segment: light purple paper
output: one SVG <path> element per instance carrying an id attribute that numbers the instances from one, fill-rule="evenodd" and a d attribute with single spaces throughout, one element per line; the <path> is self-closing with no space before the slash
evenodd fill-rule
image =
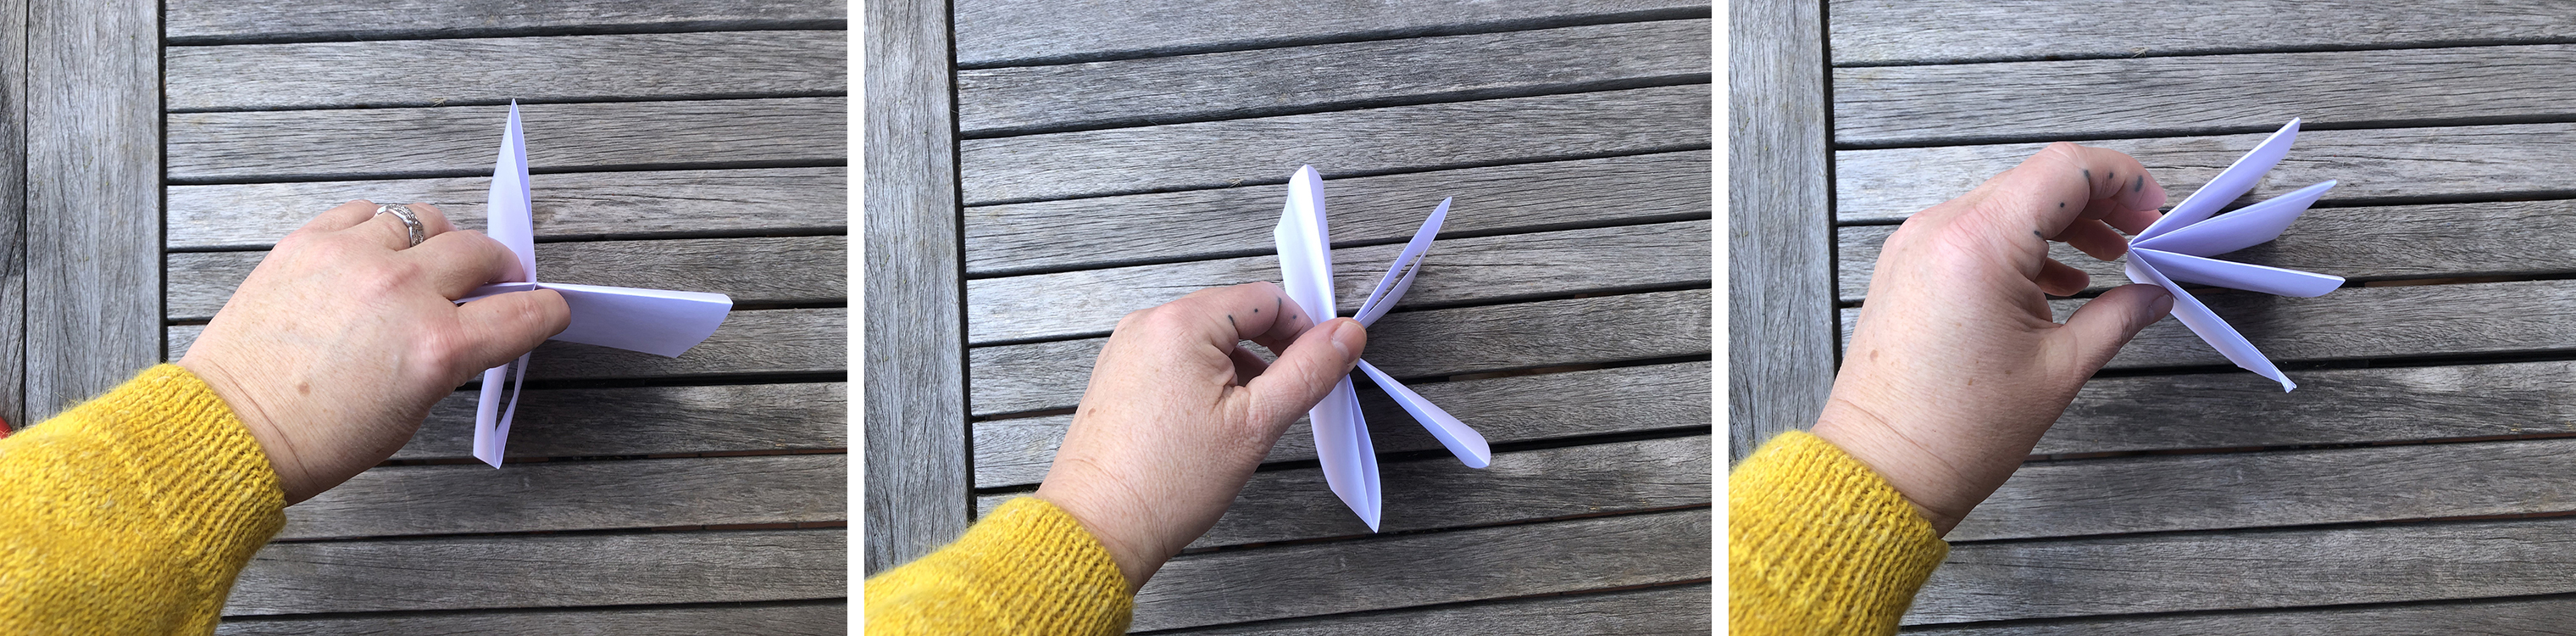
<path id="1" fill-rule="evenodd" d="M 1281 261 L 1283 288 L 1307 316 L 1319 322 L 1337 315 L 1335 311 L 1324 201 L 1319 175 L 1308 165 L 1292 175 L 1286 208 L 1274 232 L 1274 242 Z M 1308 413 L 1317 453 L 1331 489 L 1373 532 L 1379 527 L 1381 494 L 1374 452 L 1350 379 L 1346 376 Z M 1471 428 L 1362 359 L 1356 365 L 1468 466 L 1482 469 L 1490 463 L 1490 452 L 1485 439 Z M 1452 202 L 1444 200 L 1403 248 L 1355 317 L 1364 325 L 1371 324 L 1397 304 L 1410 286 Z"/>
<path id="2" fill-rule="evenodd" d="M 533 248 L 532 202 L 523 133 L 517 105 L 513 101 L 487 200 L 487 235 L 509 248 L 520 260 L 523 273 L 519 280 L 483 286 L 456 302 L 463 303 L 503 293 L 551 289 L 562 295 L 572 315 L 568 328 L 551 339 L 583 343 L 675 357 L 711 336 L 729 313 L 733 303 L 723 294 L 537 282 Z M 502 465 L 508 433 L 530 356 L 525 354 L 514 362 L 485 371 L 478 400 L 473 455 L 498 469 Z"/>
<path id="3" fill-rule="evenodd" d="M 2178 284 L 2182 282 L 2295 297 L 2312 297 L 2330 293 L 2345 281 L 2342 277 L 2209 258 L 2273 240 L 2336 182 L 2320 183 L 2213 218 L 2212 213 L 2255 187 L 2265 173 L 2286 156 L 2301 123 L 2294 119 L 2130 241 L 2126 273 L 2133 282 L 2162 285 L 2174 298 L 2173 315 L 2231 362 L 2280 383 L 2286 393 L 2297 387 L 2250 342 Z"/>

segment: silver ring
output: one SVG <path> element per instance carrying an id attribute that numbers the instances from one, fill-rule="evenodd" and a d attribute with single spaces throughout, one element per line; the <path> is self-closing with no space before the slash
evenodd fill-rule
<path id="1" fill-rule="evenodd" d="M 380 204 L 375 214 L 392 214 L 406 226 L 408 232 L 409 246 L 417 246 L 425 240 L 425 232 L 424 227 L 414 212 L 405 204 Z"/>

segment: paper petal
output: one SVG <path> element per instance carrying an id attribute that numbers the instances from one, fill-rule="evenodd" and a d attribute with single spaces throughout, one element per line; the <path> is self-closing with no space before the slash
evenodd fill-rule
<path id="1" fill-rule="evenodd" d="M 530 355 L 524 354 L 514 362 L 490 369 L 484 373 L 479 393 L 472 451 L 474 456 L 497 469 L 501 467 L 505 456 L 506 443 Z M 503 404 L 506 391 L 506 408 Z"/>
<path id="2" fill-rule="evenodd" d="M 1399 301 L 1405 290 L 1409 289 L 1409 282 L 1420 261 L 1431 246 L 1434 238 L 1445 221 L 1445 216 L 1454 198 L 1447 198 L 1440 203 L 1395 258 L 1387 272 L 1357 312 L 1363 324 L 1373 323 L 1376 316 L 1382 315 Z"/>
<path id="3" fill-rule="evenodd" d="M 2297 386 L 2247 340 L 2189 293 L 2154 269 L 2133 258 L 2126 265 L 2126 273 L 2135 282 L 2157 284 L 2165 288 L 2174 298 L 2172 315 L 2237 366 L 2279 382 L 2287 393 Z"/>
<path id="4" fill-rule="evenodd" d="M 552 283 L 540 283 L 543 288 L 556 290 L 564 299 L 573 316 L 569 327 L 552 339 L 631 350 L 674 358 L 711 336 L 726 318 L 733 303 L 723 294 Z"/>
<path id="5" fill-rule="evenodd" d="M 2267 242 L 2276 238 L 2337 182 L 2330 180 L 2278 197 L 2264 201 L 2147 239 L 2133 241 L 2131 246 L 2194 256 L 2217 256 Z"/>
<path id="6" fill-rule="evenodd" d="M 2292 145 L 2301 122 L 2295 118 L 2234 163 L 2137 236 L 2137 242 L 2149 239 L 2208 218 L 2215 212 L 2250 190 L 2259 183 L 2263 175 L 2284 157 Z"/>
<path id="7" fill-rule="evenodd" d="M 537 281 L 533 252 L 532 201 L 529 187 L 525 145 L 518 109 L 514 99 L 508 116 L 506 129 L 487 196 L 487 235 L 517 255 L 523 268 L 520 281 Z"/>
<path id="8" fill-rule="evenodd" d="M 1400 406 L 1425 426 L 1427 430 L 1466 465 L 1472 468 L 1486 468 L 1490 462 L 1489 444 L 1478 432 L 1395 380 L 1363 359 L 1357 362 L 1357 368 L 1366 374 Z"/>
<path id="9" fill-rule="evenodd" d="M 1290 181 L 1288 200 L 1280 222 L 1274 230 L 1274 244 L 1281 263 L 1283 289 L 1300 307 L 1312 321 L 1318 323 L 1331 319 L 1338 314 L 1334 304 L 1330 254 L 1326 246 L 1327 230 L 1324 219 L 1324 205 L 1319 176 L 1310 166 L 1300 168 Z"/>
<path id="10" fill-rule="evenodd" d="M 2220 260 L 2148 249 L 2132 249 L 2130 258 L 2140 261 L 2174 281 L 2244 290 L 2291 297 L 2312 297 L 2324 295 L 2340 287 L 2345 280 L 2340 277 L 2288 269 Z"/>
<path id="11" fill-rule="evenodd" d="M 1373 532 L 1378 528 L 1380 499 L 1377 469 L 1374 454 L 1351 382 L 1345 375 L 1328 395 L 1308 413 L 1318 458 L 1331 489 Z"/>

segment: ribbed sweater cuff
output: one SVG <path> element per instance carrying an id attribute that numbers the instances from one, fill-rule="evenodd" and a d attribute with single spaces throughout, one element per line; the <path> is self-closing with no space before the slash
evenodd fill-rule
<path id="1" fill-rule="evenodd" d="M 1006 502 L 969 528 L 959 540 L 914 562 L 876 576 L 865 584 L 866 631 L 900 634 L 1117 634 L 1127 629 L 1134 604 L 1125 579 L 1105 547 L 1065 511 L 1039 499 L 1023 497 Z"/>
<path id="2" fill-rule="evenodd" d="M 1795 430 L 1775 438 L 1733 470 L 1729 482 L 1730 628 L 1738 634 L 1892 634 L 1915 594 L 1947 554 L 1948 545 L 1939 539 L 1929 524 L 1885 479 L 1826 440 Z"/>

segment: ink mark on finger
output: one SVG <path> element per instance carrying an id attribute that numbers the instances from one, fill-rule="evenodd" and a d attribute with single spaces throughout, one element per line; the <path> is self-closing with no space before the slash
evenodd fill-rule
<path id="1" fill-rule="evenodd" d="M 2084 178 L 2087 182 L 2089 187 L 2090 179 L 2090 174 L 2089 169 L 2082 169 L 2082 173 Z"/>
<path id="2" fill-rule="evenodd" d="M 2045 239 L 2045 235 L 2038 230 L 2034 229 L 2033 233 L 2035 237 L 2039 237 Z"/>
<path id="3" fill-rule="evenodd" d="M 2057 207 L 2061 209 L 2065 207 L 2065 202 L 2058 202 Z"/>
<path id="4" fill-rule="evenodd" d="M 2135 177 L 2135 181 L 2133 184 L 2133 192 L 2138 192 L 2142 191 L 2143 185 L 2143 175 L 2139 175 Z"/>
<path id="5" fill-rule="evenodd" d="M 1231 314 L 1228 314 L 1227 317 L 1228 318 L 1230 327 L 1233 327 L 1239 330 L 1239 325 Z"/>

